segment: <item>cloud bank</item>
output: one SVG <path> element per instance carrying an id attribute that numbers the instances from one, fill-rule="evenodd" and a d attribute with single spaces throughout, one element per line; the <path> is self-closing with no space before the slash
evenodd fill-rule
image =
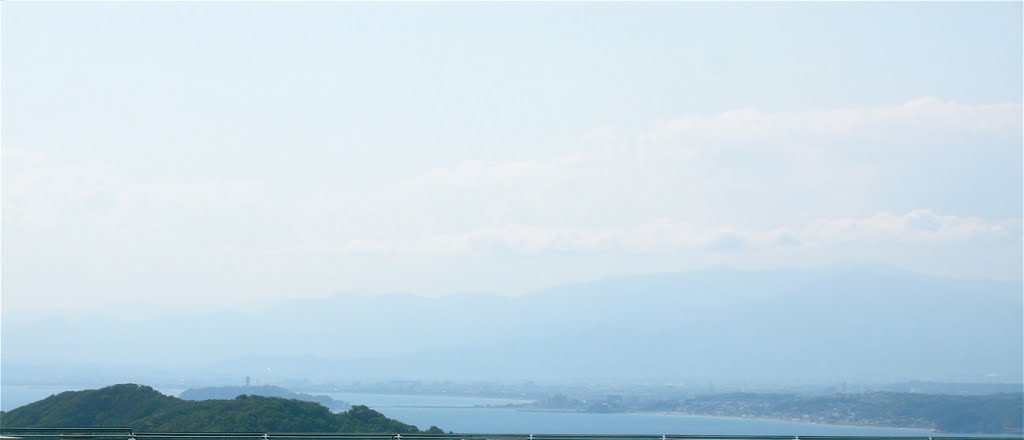
<path id="1" fill-rule="evenodd" d="M 237 291 L 274 296 L 299 288 L 323 292 L 370 285 L 416 291 L 416 286 L 490 290 L 484 283 L 461 285 L 457 273 L 471 260 L 486 267 L 494 290 L 510 285 L 501 276 L 525 280 L 513 290 L 558 282 L 571 264 L 575 278 L 599 278 L 615 267 L 637 271 L 686 270 L 709 264 L 750 264 L 777 267 L 841 261 L 880 262 L 933 273 L 1003 279 L 1021 279 L 1022 107 L 1016 103 L 970 104 L 925 97 L 890 106 L 799 112 L 767 112 L 751 109 L 669 118 L 638 126 L 606 126 L 579 135 L 573 148 L 548 156 L 533 153 L 516 159 L 453 158 L 384 183 L 326 179 L 318 186 L 295 186 L 283 177 L 240 180 L 208 175 L 168 181 L 136 175 L 101 160 L 67 162 L 26 149 L 3 148 L 4 247 L 8 300 L 62 297 L 58 290 L 35 281 L 59 265 L 64 280 L 92 286 L 94 294 L 116 296 L 161 273 L 158 291 Z M 511 273 L 508 258 L 530 260 L 529 273 Z M 194 288 L 197 279 L 208 286 Z"/>

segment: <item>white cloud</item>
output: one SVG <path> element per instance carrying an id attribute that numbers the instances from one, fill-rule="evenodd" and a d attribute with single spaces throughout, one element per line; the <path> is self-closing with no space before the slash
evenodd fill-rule
<path id="1" fill-rule="evenodd" d="M 718 227 L 702 227 L 680 221 L 658 220 L 627 228 L 564 228 L 516 225 L 483 228 L 460 234 L 441 234 L 402 240 L 376 240 L 358 239 L 332 246 L 322 245 L 273 250 L 269 253 L 315 253 L 355 255 L 481 256 L 510 254 L 532 256 L 562 253 L 585 254 L 613 252 L 632 254 L 660 254 L 695 250 L 718 251 L 742 251 L 748 248 L 783 248 L 791 246 L 839 246 L 850 243 L 869 244 L 926 244 L 959 243 L 974 241 L 1019 241 L 1013 221 L 989 222 L 976 218 L 941 215 L 918 209 L 899 215 L 880 213 L 868 217 L 823 219 L 797 228 L 782 227 L 770 229 L 734 229 Z"/>
<path id="2" fill-rule="evenodd" d="M 283 295 L 335 291 L 356 285 L 382 290 L 430 285 L 434 289 L 462 290 L 466 264 L 481 268 L 474 288 L 499 290 L 553 283 L 599 277 L 628 271 L 679 270 L 707 265 L 757 263 L 766 268 L 846 259 L 899 265 L 945 273 L 965 266 L 963 255 L 971 255 L 971 276 L 1020 278 L 1020 105 L 971 105 L 924 99 L 888 107 L 773 114 L 749 109 L 673 120 L 648 131 L 606 126 L 584 135 L 578 151 L 543 157 L 525 155 L 517 160 L 484 160 L 468 157 L 444 167 L 424 169 L 396 182 L 348 185 L 325 176 L 317 185 L 288 183 L 286 172 L 261 181 L 194 175 L 188 180 L 160 180 L 97 161 L 65 162 L 27 150 L 3 149 L 4 246 L 10 295 L 23 296 L 25 301 L 57 301 L 70 281 L 99 295 L 132 295 L 142 283 L 169 296 L 191 291 L 194 299 L 230 288 L 242 294 Z M 514 276 L 505 273 L 509 259 L 528 268 Z M 58 258 L 64 278 L 45 278 Z"/>
<path id="3" fill-rule="evenodd" d="M 89 210 L 98 197 L 112 189 L 115 184 L 115 179 L 104 164 L 95 161 L 71 164 L 57 164 L 46 162 L 44 156 L 15 150 L 4 149 L 5 162 L 3 192 L 6 216 L 16 224 L 30 229 L 51 228 L 73 221 L 82 210 Z M 10 163 L 9 156 L 27 160 Z"/>
<path id="4" fill-rule="evenodd" d="M 881 213 L 865 218 L 843 218 L 817 221 L 807 228 L 807 235 L 814 237 L 817 241 L 834 243 L 851 242 L 883 242 L 916 243 L 957 242 L 977 240 L 1019 240 L 1014 234 L 1013 221 L 992 222 L 977 218 L 939 215 L 927 210 L 919 209 L 900 215 Z"/>
<path id="5" fill-rule="evenodd" d="M 406 213 L 404 207 L 413 206 L 436 224 L 461 224 L 469 218 L 462 230 L 486 224 L 512 224 L 589 223 L 597 215 L 612 224 L 635 223 L 653 218 L 677 218 L 729 224 L 765 220 L 765 224 L 808 220 L 815 217 L 856 215 L 883 210 L 907 210 L 923 205 L 920 201 L 943 200 L 952 205 L 978 202 L 949 193 L 949 182 L 954 179 L 965 194 L 985 191 L 990 211 L 1006 211 L 1001 200 L 1013 198 L 1015 189 L 1006 185 L 1018 181 L 1022 112 L 1020 104 L 964 104 L 924 97 L 895 106 L 830 110 L 815 112 L 765 112 L 741 109 L 710 116 L 683 117 L 631 134 L 613 127 L 602 127 L 581 136 L 596 148 L 548 158 L 507 161 L 464 160 L 450 167 L 433 169 L 392 186 L 371 191 L 375 206 L 392 205 L 386 212 Z"/>
<path id="6" fill-rule="evenodd" d="M 902 193 L 909 200 L 919 200 L 921 191 L 939 194 L 929 183 L 948 176 L 910 169 L 898 162 L 906 150 L 938 149 L 938 145 L 914 140 L 954 134 L 973 138 L 979 134 L 1011 140 L 1019 139 L 1021 107 L 1016 104 L 968 105 L 924 97 L 896 106 L 811 112 L 769 113 L 745 109 L 708 117 L 678 118 L 652 131 L 626 136 L 607 126 L 583 136 L 598 139 L 601 148 L 544 159 L 509 161 L 466 160 L 448 168 L 437 168 L 395 184 L 360 194 L 345 190 L 322 193 L 305 203 L 326 221 L 310 220 L 315 226 L 296 245 L 273 248 L 273 254 L 307 254 L 421 256 L 607 254 L 665 255 L 682 251 L 728 253 L 793 248 L 838 248 L 845 244 L 926 246 L 1014 240 L 1013 219 L 944 215 L 899 203 L 881 204 L 879 198 Z M 860 157 L 861 151 L 834 147 L 852 140 L 888 154 L 883 160 Z M 963 151 L 972 158 L 955 158 L 966 167 L 979 162 L 995 164 L 996 158 L 977 151 Z M 981 140 L 978 149 L 1007 147 Z M 694 147 L 681 154 L 675 146 L 682 141 Z M 351 221 L 353 211 L 362 213 L 367 222 Z M 715 155 L 723 149 L 739 152 L 730 156 Z M 990 195 L 998 203 L 1006 197 Z"/>
<path id="7" fill-rule="evenodd" d="M 46 159 L 45 155 L 27 150 L 18 148 L 4 147 L 0 149 L 0 155 L 4 160 L 27 161 L 36 161 L 36 162 Z"/>
<path id="8" fill-rule="evenodd" d="M 426 170 L 403 180 L 365 189 L 330 185 L 288 191 L 273 182 L 233 181 L 213 178 L 182 182 L 156 182 L 140 178 L 129 179 L 100 162 L 62 164 L 26 150 L 5 148 L 4 193 L 8 217 L 31 229 L 91 219 L 117 218 L 120 222 L 172 223 L 189 217 L 197 221 L 213 212 L 229 218 L 258 216 L 283 249 L 287 243 L 352 242 L 380 237 L 473 236 L 480 241 L 520 241 L 529 249 L 539 236 L 570 243 L 567 248 L 606 248 L 609 244 L 579 243 L 572 233 L 531 231 L 522 225 L 519 239 L 492 239 L 506 224 L 621 229 L 666 219 L 738 230 L 767 230 L 778 225 L 804 224 L 816 218 L 851 218 L 881 211 L 904 212 L 922 206 L 938 211 L 971 212 L 970 204 L 987 203 L 992 209 L 1021 203 L 1015 196 L 1021 173 L 1012 156 L 1020 154 L 1021 106 L 1017 104 L 970 105 L 924 97 L 896 106 L 804 112 L 729 111 L 717 115 L 677 118 L 650 130 L 632 133 L 616 127 L 602 127 L 583 135 L 599 146 L 553 157 L 503 161 L 466 159 L 451 166 Z M 959 148 L 949 155 L 920 155 L 907 150 L 938 149 L 946 135 L 971 138 L 971 149 Z M 991 153 L 991 149 L 1011 150 L 1010 156 Z M 980 218 L 1006 218 L 981 211 Z M 867 148 L 877 152 L 871 157 L 861 157 Z M 929 200 L 941 200 L 946 206 L 932 206 Z M 675 238 L 674 232 L 650 241 Z M 978 134 L 1003 139 L 991 142 Z M 731 240 L 707 239 L 724 245 Z M 953 180 L 958 193 L 949 193 Z"/>
<path id="9" fill-rule="evenodd" d="M 157 182 L 129 179 L 105 163 L 98 161 L 62 163 L 48 159 L 42 155 L 4 149 L 4 155 L 31 159 L 5 163 L 3 182 L 4 224 L 23 233 L 33 232 L 48 235 L 75 235 L 76 239 L 101 243 L 106 248 L 114 250 L 120 245 L 134 246 L 153 238 L 153 234 L 177 234 L 181 240 L 186 233 L 186 225 L 208 222 L 217 217 L 229 217 L 251 215 L 254 206 L 264 201 L 261 184 L 250 181 Z M 208 235 L 215 237 L 218 233 L 215 226 Z M 210 240 L 204 240 L 196 244 L 208 244 Z"/>
<path id="10" fill-rule="evenodd" d="M 1022 106 L 1017 103 L 984 104 L 973 105 L 927 97 L 888 107 L 840 109 L 814 112 L 764 112 L 754 109 L 739 109 L 711 116 L 688 116 L 670 120 L 652 129 L 645 137 L 654 142 L 694 142 L 695 146 L 706 146 L 720 143 L 742 142 L 751 147 L 770 145 L 775 146 L 781 143 L 815 143 L 839 138 L 876 141 L 907 133 L 937 135 L 954 133 L 971 135 L 1019 137 L 1022 124 Z M 905 147 L 921 146 L 917 143 L 906 143 Z"/>

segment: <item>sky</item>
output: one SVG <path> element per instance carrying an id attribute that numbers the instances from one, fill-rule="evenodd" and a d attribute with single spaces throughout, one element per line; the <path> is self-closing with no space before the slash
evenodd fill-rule
<path id="1" fill-rule="evenodd" d="M 4 313 L 53 313 L 128 304 L 175 306 L 263 303 L 336 294 L 402 292 L 428 296 L 464 293 L 515 295 L 554 285 L 620 275 L 685 271 L 717 266 L 765 269 L 805 268 L 841 264 L 879 264 L 947 277 L 1015 281 L 1022 280 L 1022 70 L 1022 3 L 542 3 L 2 2 L 2 24 L 2 149 L 2 300 Z"/>

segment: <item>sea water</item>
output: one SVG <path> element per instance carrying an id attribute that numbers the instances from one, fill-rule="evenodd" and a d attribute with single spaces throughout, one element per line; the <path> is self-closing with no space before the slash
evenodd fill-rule
<path id="1" fill-rule="evenodd" d="M 437 396 L 331 392 L 310 392 L 314 394 L 323 394 L 354 404 L 366 405 L 390 417 L 423 429 L 435 425 L 447 431 L 474 433 L 572 434 L 653 434 L 795 435 L 927 436 L 936 434 L 926 429 L 909 429 L 884 427 L 833 425 L 773 420 L 649 413 L 628 413 L 618 414 L 586 413 L 566 411 L 541 411 L 493 407 L 528 402 L 524 400 L 451 396 Z"/>

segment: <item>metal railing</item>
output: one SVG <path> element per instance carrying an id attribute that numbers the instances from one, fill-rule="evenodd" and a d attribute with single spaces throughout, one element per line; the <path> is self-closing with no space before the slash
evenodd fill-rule
<path id="1" fill-rule="evenodd" d="M 946 436 L 939 433 L 932 436 L 802 436 L 768 435 L 634 435 L 550 434 L 477 434 L 373 433 L 275 433 L 253 432 L 138 432 L 130 428 L 28 428 L 0 427 L 0 434 L 6 438 L 14 438 L 26 440 L 939 440 L 1024 440 L 1024 435 L 1010 435 Z"/>

